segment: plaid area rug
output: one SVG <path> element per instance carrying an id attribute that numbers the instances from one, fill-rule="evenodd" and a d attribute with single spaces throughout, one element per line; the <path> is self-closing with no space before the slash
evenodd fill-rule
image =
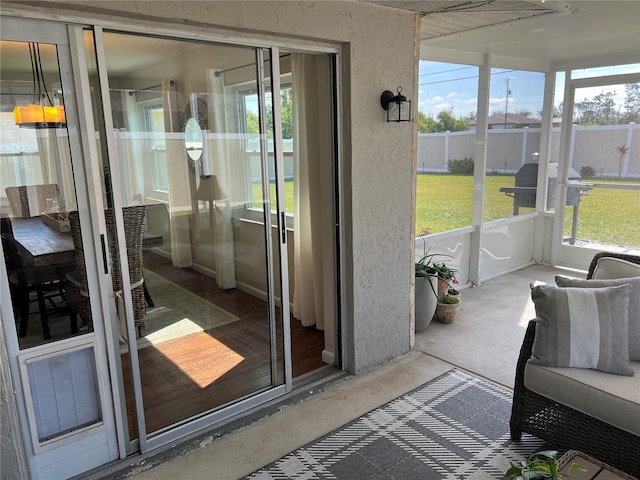
<path id="1" fill-rule="evenodd" d="M 509 434 L 509 422 L 512 398 L 510 390 L 459 370 L 454 369 L 441 376 L 299 449 L 245 478 L 253 480 L 292 479 L 380 480 L 385 479 L 472 479 L 477 480 L 501 478 L 511 462 L 516 462 L 541 449 L 543 441 L 526 433 L 520 442 L 511 442 Z"/>

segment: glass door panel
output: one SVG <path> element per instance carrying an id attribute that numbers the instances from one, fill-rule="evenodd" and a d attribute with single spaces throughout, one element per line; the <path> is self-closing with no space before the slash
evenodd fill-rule
<path id="1" fill-rule="evenodd" d="M 27 444 L 26 455 L 34 478 L 67 478 L 115 459 L 118 452 L 104 345 L 105 324 L 102 306 L 105 278 L 98 262 L 102 229 L 92 213 L 99 205 L 87 193 L 87 172 L 91 170 L 92 156 L 83 148 L 77 84 L 71 74 L 76 51 L 70 38 L 75 32 L 66 25 L 1 17 L 0 33 L 0 102 L 0 215 L 2 230 L 2 250 L 6 271 L 0 272 L 3 293 L 10 292 L 2 301 L 5 338 L 9 361 L 17 388 L 18 408 Z M 93 455 L 77 455 L 88 445 L 93 445 Z"/>
<path id="2" fill-rule="evenodd" d="M 2 127 L 0 138 L 0 186 L 2 242 L 17 329 L 19 345 L 22 349 L 92 331 L 89 304 L 80 326 L 77 322 L 76 311 L 70 308 L 66 275 L 73 276 L 76 269 L 76 258 L 73 239 L 70 230 L 69 212 L 77 209 L 76 194 L 62 88 L 58 62 L 58 48 L 55 44 L 2 40 L 0 44 L 2 86 L 0 120 Z"/>
<path id="3" fill-rule="evenodd" d="M 254 49 L 106 32 L 100 37 L 104 48 L 104 65 L 95 61 L 93 45 L 87 48 L 88 64 L 98 64 L 105 98 L 104 130 L 97 134 L 102 140 L 104 182 L 107 193 L 107 228 L 113 222 L 111 259 L 116 297 L 121 307 L 117 316 L 120 334 L 119 345 L 130 439 L 160 433 L 284 383 L 284 377 L 274 366 L 277 359 L 276 336 L 283 336 L 281 317 L 276 318 L 273 300 L 274 276 L 270 224 L 270 206 L 266 162 L 266 121 L 253 148 L 265 167 L 256 170 L 245 154 L 250 139 L 241 126 L 243 106 L 235 92 L 239 89 L 266 90 L 259 84 L 262 56 Z M 267 115 L 263 105 L 257 115 Z"/>

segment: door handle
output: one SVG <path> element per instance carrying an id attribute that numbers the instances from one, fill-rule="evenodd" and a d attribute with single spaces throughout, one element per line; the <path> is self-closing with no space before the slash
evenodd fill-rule
<path id="1" fill-rule="evenodd" d="M 100 238 L 102 250 L 102 255 L 104 271 L 105 274 L 108 274 L 108 264 L 106 251 L 104 234 L 100 234 Z"/>
<path id="2" fill-rule="evenodd" d="M 286 223 L 285 212 L 281 212 L 281 230 L 282 244 L 286 244 Z"/>

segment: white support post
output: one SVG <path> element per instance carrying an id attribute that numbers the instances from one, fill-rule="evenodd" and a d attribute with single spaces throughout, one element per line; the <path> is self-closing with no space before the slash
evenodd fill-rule
<path id="1" fill-rule="evenodd" d="M 472 222 L 474 229 L 471 238 L 469 265 L 469 282 L 475 285 L 480 285 L 480 270 L 483 229 L 484 194 L 485 188 L 487 153 L 488 119 L 491 72 L 491 55 L 485 55 L 483 64 L 479 69 L 477 116 L 477 121 L 474 154 L 474 176 Z"/>

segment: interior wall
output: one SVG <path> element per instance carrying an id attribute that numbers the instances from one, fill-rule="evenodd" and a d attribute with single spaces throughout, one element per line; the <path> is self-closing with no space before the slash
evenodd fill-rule
<path id="1" fill-rule="evenodd" d="M 379 102 L 381 93 L 402 86 L 402 93 L 417 104 L 416 80 L 419 44 L 416 40 L 419 21 L 413 13 L 355 2 L 204 2 L 113 1 L 109 2 L 65 2 L 61 15 L 83 16 L 97 22 L 128 19 L 122 25 L 153 23 L 172 29 L 180 28 L 225 27 L 233 37 L 247 31 L 275 42 L 330 42 L 341 46 L 343 53 L 339 76 L 340 87 L 339 112 L 341 151 L 340 167 L 342 236 L 345 241 L 341 249 L 344 287 L 342 315 L 346 349 L 346 367 L 353 372 L 365 370 L 407 352 L 410 347 L 410 323 L 413 282 L 413 229 L 412 220 L 416 132 L 414 123 L 387 123 Z M 48 2 L 38 2 L 38 11 L 42 12 Z"/>

